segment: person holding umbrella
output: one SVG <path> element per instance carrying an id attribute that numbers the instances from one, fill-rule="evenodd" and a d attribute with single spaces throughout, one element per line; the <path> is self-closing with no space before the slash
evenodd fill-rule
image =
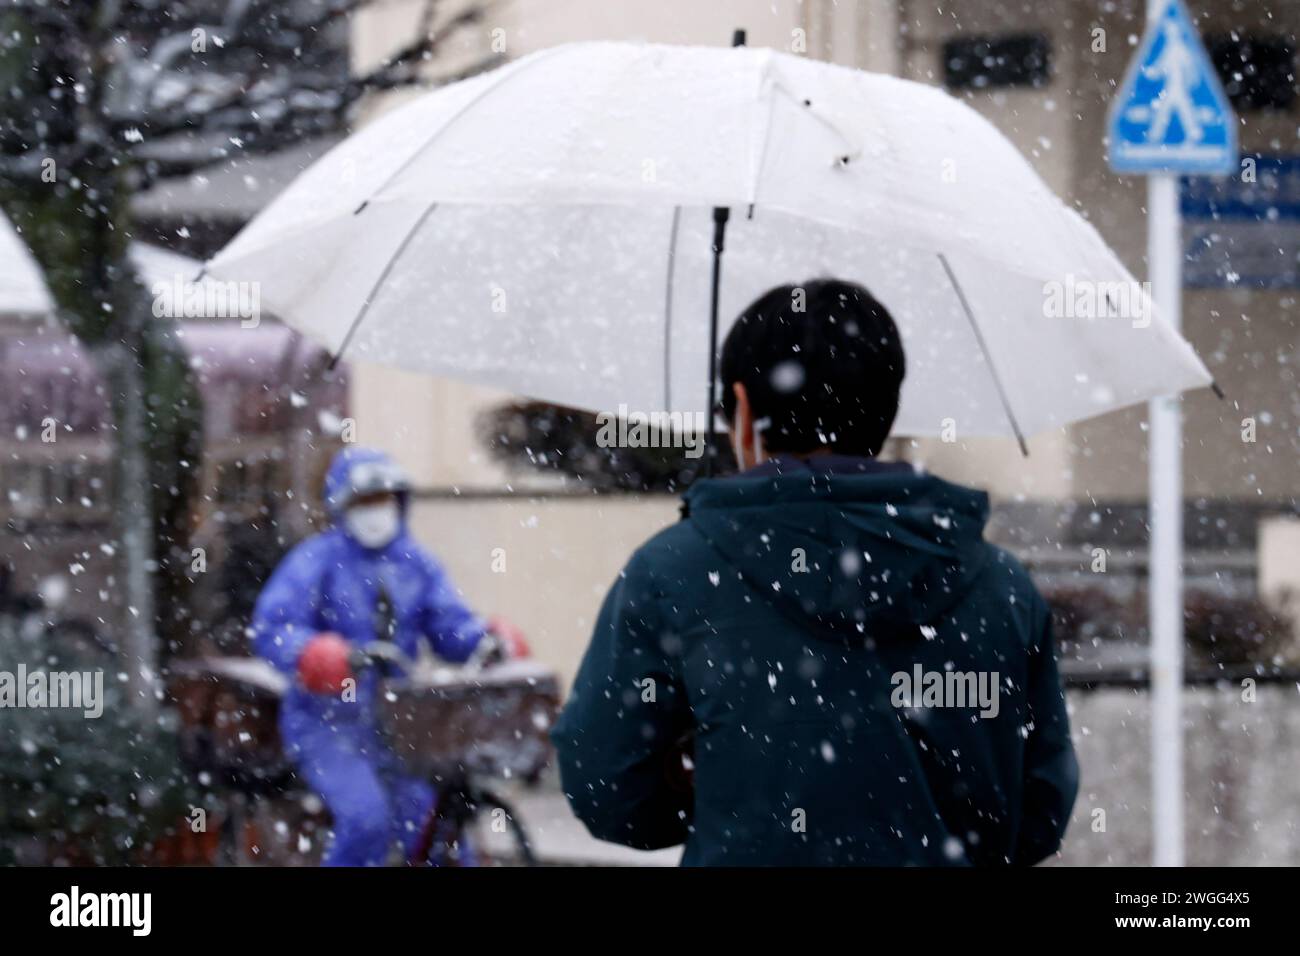
<path id="1" fill-rule="evenodd" d="M 1047 606 L 1023 568 L 1009 554 L 983 540 L 988 495 L 877 457 L 895 420 L 906 363 L 898 330 L 888 310 L 860 285 L 822 280 L 769 290 L 741 313 L 720 350 L 722 405 L 741 474 L 695 482 L 684 497 L 683 519 L 638 548 L 607 595 L 569 699 L 553 732 L 564 790 L 576 814 L 597 838 L 647 850 L 685 843 L 686 865 L 1028 865 L 1042 860 L 1058 848 L 1076 796 L 1078 776 Z"/>

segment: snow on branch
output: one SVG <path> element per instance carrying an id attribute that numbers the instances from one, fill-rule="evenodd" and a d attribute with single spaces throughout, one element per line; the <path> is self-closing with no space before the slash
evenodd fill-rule
<path id="1" fill-rule="evenodd" d="M 378 65 L 356 76 L 350 69 L 351 17 L 381 4 L 379 0 L 0 0 L 0 89 L 13 78 L 7 96 L 0 92 L 0 176 L 26 176 L 44 156 L 74 163 L 98 152 L 136 167 L 144 179 L 190 172 L 241 154 L 274 151 L 310 138 L 345 132 L 355 106 L 368 94 L 428 83 L 427 65 L 459 32 L 481 21 L 495 3 L 470 3 L 443 17 L 443 0 L 423 0 L 407 41 Z M 452 79 L 477 73 L 500 62 L 494 54 L 463 67 Z"/>

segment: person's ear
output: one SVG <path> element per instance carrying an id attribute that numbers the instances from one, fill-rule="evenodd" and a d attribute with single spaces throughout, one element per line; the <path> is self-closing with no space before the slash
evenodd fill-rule
<path id="1" fill-rule="evenodd" d="M 740 382 L 735 382 L 732 387 L 735 398 L 735 408 L 730 427 L 730 437 L 737 456 L 738 464 L 742 470 L 757 462 L 757 450 L 755 446 L 753 423 L 753 411 L 744 385 Z"/>

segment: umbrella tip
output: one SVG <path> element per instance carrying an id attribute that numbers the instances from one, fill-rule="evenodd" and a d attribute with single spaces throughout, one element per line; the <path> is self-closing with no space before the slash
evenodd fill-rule
<path id="1" fill-rule="evenodd" d="M 1226 399 L 1225 393 L 1216 381 L 1212 381 L 1209 386 L 1218 399 L 1222 400 Z"/>

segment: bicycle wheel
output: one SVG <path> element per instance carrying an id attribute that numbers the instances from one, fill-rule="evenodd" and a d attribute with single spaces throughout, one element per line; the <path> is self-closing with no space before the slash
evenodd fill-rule
<path id="1" fill-rule="evenodd" d="M 476 813 L 482 813 L 484 808 L 493 808 L 502 811 L 508 831 L 513 837 L 515 853 L 524 866 L 530 867 L 539 865 L 535 855 L 531 841 L 521 819 L 511 804 L 491 791 L 479 787 L 475 794 Z M 492 814 L 490 818 L 495 822 L 498 818 Z"/>

